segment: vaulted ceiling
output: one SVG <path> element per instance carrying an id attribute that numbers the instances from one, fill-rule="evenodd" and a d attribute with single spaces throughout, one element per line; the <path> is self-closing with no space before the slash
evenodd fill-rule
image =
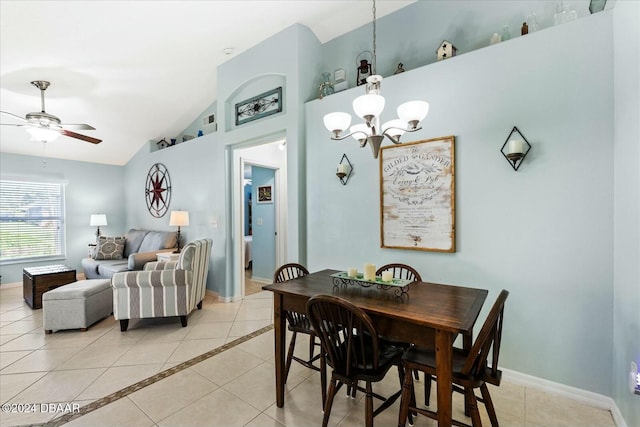
<path id="1" fill-rule="evenodd" d="M 216 67 L 229 58 L 224 50 L 229 47 L 237 55 L 296 22 L 308 26 L 323 43 L 371 21 L 371 1 L 237 1 L 19 1 L 1 0 L 0 7 L 0 109 L 23 117 L 29 112 L 40 111 L 40 91 L 29 83 L 33 80 L 48 80 L 52 85 L 45 91 L 46 111 L 60 118 L 63 123 L 88 123 L 97 130 L 76 132 L 104 140 L 98 146 L 64 136 L 45 144 L 33 141 L 23 128 L 0 125 L 0 152 L 123 165 L 146 143 L 161 136 L 178 134 L 216 99 Z M 377 0 L 377 17 L 384 16 L 413 2 Z M 17 119 L 2 114 L 1 123 L 19 123 Z"/>

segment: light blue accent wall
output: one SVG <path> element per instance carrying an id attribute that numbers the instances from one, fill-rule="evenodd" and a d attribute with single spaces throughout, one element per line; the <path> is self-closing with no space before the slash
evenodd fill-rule
<path id="1" fill-rule="evenodd" d="M 613 334 L 614 348 L 613 379 L 613 396 L 629 427 L 640 425 L 640 396 L 631 394 L 629 390 L 629 376 L 631 360 L 640 366 L 640 92 L 640 2 L 617 2 L 613 14 L 614 93 L 615 97 L 614 168 L 614 304 Z"/>
<path id="2" fill-rule="evenodd" d="M 276 247 L 275 234 L 275 208 L 278 195 L 275 190 L 275 170 L 256 166 L 252 166 L 252 192 L 255 196 L 252 199 L 253 234 L 252 247 L 253 266 L 252 273 L 253 277 L 270 280 L 275 272 Z M 258 188 L 261 186 L 272 186 L 272 193 L 273 203 L 258 203 Z"/>
<path id="3" fill-rule="evenodd" d="M 1 265 L 2 284 L 21 282 L 23 268 L 42 265 L 63 264 L 76 269 L 78 274 L 82 272 L 81 259 L 88 256 L 88 244 L 95 242 L 95 227 L 89 226 L 91 213 L 106 213 L 108 225 L 101 228 L 101 233 L 107 236 L 122 235 L 126 230 L 125 208 L 122 197 L 124 187 L 121 167 L 115 166 L 6 153 L 0 155 L 0 172 L 3 177 L 10 176 L 14 178 L 22 176 L 34 178 L 50 179 L 65 183 L 66 258 L 61 260 Z"/>
<path id="4" fill-rule="evenodd" d="M 213 133 L 175 146 L 152 152 L 144 147 L 124 166 L 125 194 L 124 198 L 127 209 L 127 222 L 131 227 L 158 230 L 176 230 L 169 226 L 170 210 L 185 210 L 189 212 L 190 226 L 180 228 L 185 243 L 202 238 L 213 238 L 213 243 L 209 274 L 207 280 L 207 289 L 219 291 L 218 283 L 223 283 L 225 279 L 225 254 L 226 236 L 223 230 L 225 218 L 224 194 L 225 190 L 224 161 L 224 149 L 217 141 L 217 133 Z M 147 209 L 145 198 L 145 184 L 148 171 L 156 163 L 161 163 L 165 165 L 170 175 L 172 188 L 169 211 L 161 218 L 154 218 Z"/>
<path id="5" fill-rule="evenodd" d="M 506 308 L 500 365 L 517 371 L 610 396 L 612 389 L 613 331 L 613 111 L 612 22 L 610 13 L 601 13 L 572 23 L 555 27 L 387 78 L 382 83 L 382 95 L 387 99 L 382 121 L 395 117 L 395 108 L 405 100 L 424 99 L 432 106 L 421 131 L 403 136 L 404 142 L 449 135 L 456 136 L 456 214 L 457 252 L 452 254 L 380 248 L 379 166 L 368 147 L 361 149 L 354 140 L 331 141 L 321 119 L 329 111 L 351 111 L 351 101 L 362 91 L 351 89 L 306 104 L 307 174 L 308 268 L 313 271 L 325 268 L 344 269 L 370 262 L 380 265 L 396 261 L 413 265 L 427 281 L 489 289 L 490 293 L 481 320 L 503 287 L 511 292 Z M 516 173 L 499 152 L 513 126 L 517 126 L 534 147 Z M 334 175 L 335 166 L 345 152 L 353 165 L 353 174 L 347 186 L 342 186 Z"/>

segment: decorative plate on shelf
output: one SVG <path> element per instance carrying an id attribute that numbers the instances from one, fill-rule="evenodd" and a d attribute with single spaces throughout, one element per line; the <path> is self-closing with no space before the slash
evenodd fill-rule
<path id="1" fill-rule="evenodd" d="M 161 163 L 155 163 L 150 169 L 147 176 L 145 188 L 145 195 L 147 207 L 152 216 L 159 218 L 165 215 L 169 207 L 171 196 L 171 183 L 169 174 L 167 168 Z"/>

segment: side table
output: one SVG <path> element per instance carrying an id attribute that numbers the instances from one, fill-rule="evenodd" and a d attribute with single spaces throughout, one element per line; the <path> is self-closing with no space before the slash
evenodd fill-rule
<path id="1" fill-rule="evenodd" d="M 179 259 L 180 253 L 166 252 L 161 252 L 156 254 L 157 258 L 157 261 L 167 262 L 170 261 L 176 261 Z"/>
<path id="2" fill-rule="evenodd" d="M 42 308 L 42 294 L 50 290 L 66 284 L 72 283 L 76 281 L 76 270 L 64 265 L 50 265 L 46 266 L 23 268 L 23 296 L 28 305 L 33 309 L 38 309 Z"/>

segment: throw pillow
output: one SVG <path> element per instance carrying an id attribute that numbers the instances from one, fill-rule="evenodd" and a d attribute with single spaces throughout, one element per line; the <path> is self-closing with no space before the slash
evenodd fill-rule
<path id="1" fill-rule="evenodd" d="M 123 258 L 123 254 L 125 242 L 125 237 L 111 237 L 99 236 L 98 246 L 95 259 L 98 260 L 115 260 Z"/>

